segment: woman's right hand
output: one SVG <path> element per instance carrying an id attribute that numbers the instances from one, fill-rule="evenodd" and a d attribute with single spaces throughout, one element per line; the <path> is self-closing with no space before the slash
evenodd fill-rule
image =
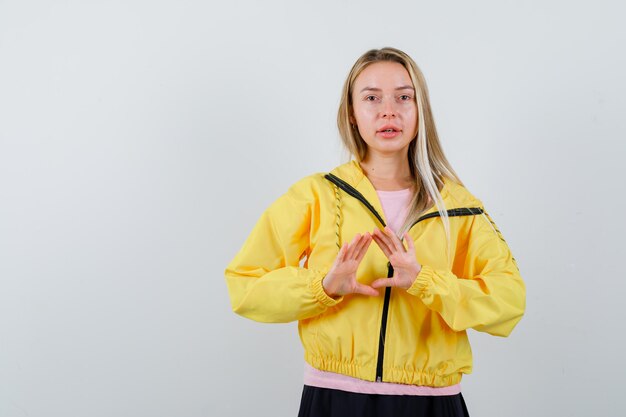
<path id="1" fill-rule="evenodd" d="M 378 291 L 370 286 L 358 282 L 356 278 L 356 273 L 360 263 L 364 256 L 372 240 L 372 236 L 367 232 L 363 235 L 357 233 L 352 242 L 343 244 L 331 268 L 322 281 L 322 285 L 326 293 L 332 297 L 342 296 L 348 294 L 360 294 L 372 296 L 379 295 Z"/>

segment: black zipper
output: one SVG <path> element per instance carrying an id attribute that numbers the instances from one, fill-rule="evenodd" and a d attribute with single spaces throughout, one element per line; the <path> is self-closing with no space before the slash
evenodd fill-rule
<path id="1" fill-rule="evenodd" d="M 336 184 L 338 187 L 342 188 L 345 192 L 361 201 L 374 215 L 384 228 L 386 225 L 383 219 L 380 215 L 361 193 L 349 184 L 344 181 L 340 178 L 330 173 L 326 175 L 325 174 L 325 178 Z"/>
<path id="2" fill-rule="evenodd" d="M 473 207 L 469 208 L 458 208 L 446 210 L 449 217 L 475 215 L 481 214 L 485 211 L 479 207 Z M 432 212 L 422 216 L 411 225 L 411 228 L 421 221 L 429 218 L 436 217 L 440 217 L 440 212 Z"/>
<path id="3" fill-rule="evenodd" d="M 383 364 L 388 312 L 389 308 L 391 293 L 391 287 L 386 287 L 381 322 L 376 372 L 376 381 L 382 382 L 383 374 Z M 386 225 L 382 217 L 360 192 L 340 178 L 328 172 L 324 177 L 334 183 L 348 194 L 356 198 L 360 201 L 369 209 L 384 228 Z M 470 208 L 458 208 L 446 210 L 449 217 L 473 215 L 482 214 L 484 210 L 479 207 L 474 207 Z M 411 225 L 411 228 L 421 221 L 429 218 L 440 217 L 440 212 L 434 212 L 423 215 Z M 388 273 L 387 278 L 393 277 L 393 267 L 390 262 L 387 262 Z"/>
<path id="4" fill-rule="evenodd" d="M 380 331 L 379 345 L 377 362 L 376 375 L 376 381 L 382 382 L 383 366 L 384 352 L 386 332 L 388 311 L 390 302 L 391 291 L 391 287 L 386 287 L 385 292 L 381 326 Z M 391 278 L 394 272 L 393 267 L 390 262 L 387 263 L 388 271 L 387 278 Z"/>

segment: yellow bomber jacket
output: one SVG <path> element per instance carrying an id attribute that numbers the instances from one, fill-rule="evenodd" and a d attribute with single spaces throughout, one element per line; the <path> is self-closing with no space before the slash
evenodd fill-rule
<path id="1" fill-rule="evenodd" d="M 380 291 L 380 296 L 348 295 L 333 299 L 324 292 L 321 282 L 336 258 L 340 245 L 353 239 L 356 234 L 384 227 L 384 213 L 376 192 L 357 162 L 353 160 L 336 168 L 329 174 L 314 174 L 297 181 L 264 212 L 241 248 L 224 271 L 233 311 L 240 315 L 261 322 L 286 322 L 297 321 L 306 361 L 315 368 L 367 380 L 439 387 L 459 383 L 463 374 L 472 371 L 472 355 L 466 331 L 470 328 L 497 336 L 508 336 L 525 311 L 525 286 L 509 247 L 479 200 L 460 184 L 445 180 L 441 193 L 449 216 L 451 245 L 451 266 L 446 256 L 446 239 L 442 221 L 435 206 L 431 207 L 408 231 L 415 244 L 416 258 L 423 267 L 409 290 L 397 288 Z M 379 246 L 372 242 L 357 272 L 357 280 L 367 284 L 393 273 L 392 268 Z"/>

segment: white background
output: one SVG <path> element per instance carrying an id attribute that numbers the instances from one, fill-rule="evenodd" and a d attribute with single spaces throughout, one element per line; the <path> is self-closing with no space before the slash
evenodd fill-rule
<path id="1" fill-rule="evenodd" d="M 508 339 L 470 332 L 476 367 L 461 385 L 472 416 L 622 416 L 626 411 L 623 398 L 624 346 L 624 185 L 626 86 L 624 8 L 619 1 L 315 1 L 0 1 L 0 417 L 145 416 L 295 416 L 301 399 L 303 356 L 295 325 L 261 325 L 231 313 L 223 272 L 266 207 L 298 179 L 315 172 L 325 172 L 344 161 L 334 120 L 343 81 L 355 59 L 368 49 L 392 45 L 411 54 L 425 74 L 442 143 L 451 162 L 470 191 L 482 199 L 516 256 L 528 291 L 526 315 Z"/>

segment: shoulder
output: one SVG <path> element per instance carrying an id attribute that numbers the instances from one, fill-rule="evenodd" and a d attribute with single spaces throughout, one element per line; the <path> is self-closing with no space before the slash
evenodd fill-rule
<path id="1" fill-rule="evenodd" d="M 317 172 L 303 177 L 298 180 L 289 188 L 289 192 L 297 194 L 302 193 L 324 193 L 333 190 L 332 182 L 325 177 L 329 174 L 332 174 L 340 178 L 353 186 L 357 184 L 363 175 L 356 161 L 353 160 L 335 167 L 332 170 L 324 172 Z"/>
<path id="2" fill-rule="evenodd" d="M 288 191 L 294 193 L 300 193 L 313 192 L 319 189 L 323 186 L 327 186 L 328 181 L 323 177 L 327 174 L 324 172 L 319 172 L 310 174 L 300 178 L 296 181 L 289 187 Z"/>
<path id="3" fill-rule="evenodd" d="M 300 205 L 319 204 L 319 200 L 333 196 L 333 191 L 331 183 L 325 178 L 326 172 L 318 172 L 302 177 L 293 183 L 292 183 L 281 198 L 289 200 L 294 204 Z"/>
<path id="4" fill-rule="evenodd" d="M 479 230 L 486 232 L 486 236 L 494 236 L 498 237 L 498 240 L 504 241 L 502 235 L 496 226 L 494 222 L 487 212 L 482 201 L 473 194 L 463 185 L 446 179 L 446 186 L 448 190 L 450 201 L 455 201 L 455 208 L 459 207 L 472 208 L 480 208 L 481 210 L 479 215 L 472 216 L 472 227 L 476 227 Z"/>
<path id="5" fill-rule="evenodd" d="M 482 201 L 471 192 L 462 184 L 458 183 L 451 179 L 445 177 L 444 183 L 444 187 L 442 190 L 442 198 L 443 196 L 445 201 L 447 199 L 454 207 L 451 208 L 462 207 L 482 207 L 483 205 Z"/>

